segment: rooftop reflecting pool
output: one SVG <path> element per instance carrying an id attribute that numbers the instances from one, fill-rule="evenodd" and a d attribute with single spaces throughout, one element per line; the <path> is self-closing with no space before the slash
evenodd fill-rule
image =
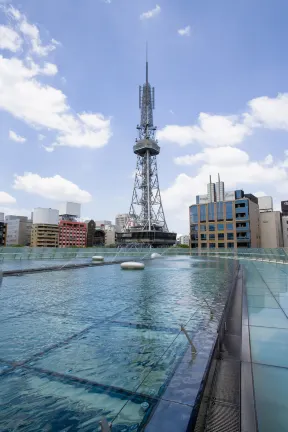
<path id="1" fill-rule="evenodd" d="M 157 418 L 157 423 L 167 421 L 166 408 L 176 417 L 189 419 L 214 342 L 218 324 L 232 280 L 235 263 L 229 260 L 205 259 L 201 260 L 188 257 L 177 257 L 147 261 L 145 271 L 121 271 L 119 264 L 107 266 L 4 277 L 0 291 L 0 431 L 98 431 L 100 421 L 103 416 L 113 423 L 112 431 L 138 431 L 159 429 L 153 427 L 153 417 Z M 196 348 L 196 355 L 192 356 L 186 337 L 180 330 L 180 324 L 184 324 Z M 180 422 L 176 432 L 183 430 Z"/>

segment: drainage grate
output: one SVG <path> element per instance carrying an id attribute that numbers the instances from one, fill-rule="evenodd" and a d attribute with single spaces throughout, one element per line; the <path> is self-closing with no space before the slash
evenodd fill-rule
<path id="1" fill-rule="evenodd" d="M 216 401 L 212 401 L 209 409 L 205 432 L 239 432 L 240 428 L 240 410 L 233 405 L 227 403 Z"/>

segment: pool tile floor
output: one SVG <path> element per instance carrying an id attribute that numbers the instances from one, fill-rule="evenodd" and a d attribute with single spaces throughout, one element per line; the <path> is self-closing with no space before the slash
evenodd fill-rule
<path id="1" fill-rule="evenodd" d="M 242 261 L 246 271 L 246 287 L 248 310 L 248 322 L 250 334 L 251 355 L 252 359 L 256 409 L 259 432 L 268 432 L 272 431 L 283 432 L 288 432 L 288 304 L 288 267 L 282 264 Z"/>

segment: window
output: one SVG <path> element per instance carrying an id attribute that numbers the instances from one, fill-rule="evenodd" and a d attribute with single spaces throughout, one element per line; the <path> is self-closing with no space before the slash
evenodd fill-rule
<path id="1" fill-rule="evenodd" d="M 229 230 L 233 230 L 233 224 L 231 223 L 227 223 L 226 225 L 226 229 Z"/>
<path id="2" fill-rule="evenodd" d="M 206 234 L 201 234 L 201 240 L 206 240 Z"/>
<path id="3" fill-rule="evenodd" d="M 224 240 L 224 233 L 218 233 L 218 240 Z"/>
<path id="4" fill-rule="evenodd" d="M 232 202 L 226 202 L 226 220 L 233 220 Z"/>
<path id="5" fill-rule="evenodd" d="M 207 243 L 201 243 L 201 248 L 204 248 L 202 249 L 207 248 Z"/>
<path id="6" fill-rule="evenodd" d="M 234 240 L 234 233 L 227 233 L 227 240 Z"/>
<path id="7" fill-rule="evenodd" d="M 209 221 L 213 221 L 215 220 L 214 203 L 208 203 L 208 215 Z"/>
<path id="8" fill-rule="evenodd" d="M 191 240 L 194 241 L 198 241 L 198 233 L 192 233 L 191 236 Z"/>
<path id="9" fill-rule="evenodd" d="M 200 221 L 202 222 L 206 221 L 206 206 L 207 205 L 203 204 L 201 205 L 200 206 Z"/>
<path id="10" fill-rule="evenodd" d="M 227 245 L 228 248 L 234 248 L 234 243 L 228 242 Z"/>
<path id="11" fill-rule="evenodd" d="M 222 202 L 217 202 L 217 220 L 220 221 L 224 219 L 224 203 Z"/>
<path id="12" fill-rule="evenodd" d="M 215 248 L 215 243 L 210 243 L 209 246 L 209 248 Z"/>
<path id="13" fill-rule="evenodd" d="M 224 242 L 222 243 L 218 243 L 218 248 L 224 248 L 225 247 L 225 243 Z"/>
<path id="14" fill-rule="evenodd" d="M 196 205 L 192 206 L 191 205 L 190 212 L 190 219 L 191 223 L 198 223 L 198 209 Z"/>
<path id="15" fill-rule="evenodd" d="M 223 231 L 224 229 L 224 224 L 218 224 L 218 229 L 219 231 Z"/>
<path id="16" fill-rule="evenodd" d="M 213 224 L 209 224 L 209 231 L 215 231 L 215 225 Z"/>
<path id="17" fill-rule="evenodd" d="M 198 229 L 198 225 L 194 224 L 192 224 L 190 228 L 191 228 L 191 232 L 197 231 Z"/>
<path id="18" fill-rule="evenodd" d="M 211 240 L 215 240 L 215 234 L 209 234 L 209 239 Z"/>
<path id="19" fill-rule="evenodd" d="M 206 225 L 200 225 L 200 231 L 206 231 Z"/>

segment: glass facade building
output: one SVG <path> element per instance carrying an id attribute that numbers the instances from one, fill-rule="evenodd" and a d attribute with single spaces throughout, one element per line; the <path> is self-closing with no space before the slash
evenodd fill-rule
<path id="1" fill-rule="evenodd" d="M 258 204 L 253 200 L 245 196 L 243 190 L 236 190 L 234 200 L 217 202 L 211 202 L 204 204 L 197 204 L 190 206 L 190 230 L 191 248 L 207 249 L 222 248 L 247 248 L 260 246 L 259 223 L 259 211 Z"/>

